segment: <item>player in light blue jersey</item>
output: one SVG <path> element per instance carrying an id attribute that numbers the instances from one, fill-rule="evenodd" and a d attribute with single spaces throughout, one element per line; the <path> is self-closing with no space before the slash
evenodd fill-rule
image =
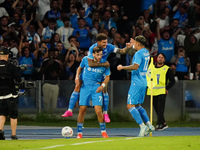
<path id="1" fill-rule="evenodd" d="M 110 70 L 109 68 L 101 67 L 95 67 L 91 68 L 88 63 L 88 56 L 84 57 L 78 69 L 77 70 L 76 78 L 75 82 L 77 86 L 81 84 L 80 79 L 80 75 L 82 72 L 82 85 L 80 91 L 79 105 L 80 107 L 77 122 L 77 138 L 82 138 L 82 129 L 84 121 L 84 116 L 86 112 L 87 107 L 91 98 L 92 98 L 92 104 L 94 107 L 100 126 L 102 135 L 104 138 L 108 138 L 108 136 L 106 132 L 106 128 L 103 116 L 102 109 L 103 98 L 102 95 L 103 88 L 108 84 L 110 77 Z M 106 61 L 102 59 L 103 49 L 96 46 L 96 47 L 93 48 L 93 52 L 94 62 L 102 63 Z M 103 76 L 105 76 L 105 78 L 103 82 L 102 81 Z"/>
<path id="2" fill-rule="evenodd" d="M 108 38 L 105 34 L 101 33 L 99 33 L 96 38 L 97 39 L 97 43 L 94 44 L 89 48 L 88 61 L 90 67 L 104 67 L 109 68 L 110 64 L 109 65 L 108 61 L 104 62 L 105 63 L 100 63 L 94 62 L 93 57 L 93 48 L 96 46 L 103 48 L 103 54 L 102 58 L 105 59 L 107 59 L 108 55 L 113 52 L 116 53 L 116 52 L 121 54 L 125 54 L 129 51 L 132 46 L 130 43 L 127 43 L 125 48 L 121 49 L 120 48 L 116 48 L 114 45 L 106 43 L 108 42 Z M 80 86 L 78 86 L 76 85 L 74 90 L 70 98 L 69 106 L 67 111 L 61 116 L 66 117 L 71 116 L 73 115 L 72 111 L 75 105 L 78 100 L 79 96 Z M 107 87 L 105 87 L 103 93 L 103 107 L 104 119 L 106 123 L 110 122 L 110 121 L 109 117 L 107 113 L 109 101 L 109 95 L 108 97 Z"/>
<path id="3" fill-rule="evenodd" d="M 129 89 L 127 101 L 127 108 L 131 114 L 132 116 L 139 125 L 140 127 L 140 132 L 138 136 L 141 137 L 147 135 L 154 130 L 155 130 L 154 126 L 151 124 L 148 116 L 145 109 L 140 105 L 143 103 L 146 92 L 147 85 L 146 74 L 148 66 L 150 56 L 149 55 L 149 51 L 145 48 L 146 42 L 146 38 L 143 36 L 138 36 L 134 39 L 136 40 L 131 39 L 131 43 L 133 43 L 134 47 L 137 51 L 134 56 L 133 58 L 132 65 L 128 66 L 123 66 L 121 65 L 117 66 L 118 71 L 119 70 L 125 69 L 123 70 L 132 70 L 131 79 L 131 85 Z M 145 121 L 146 125 L 144 123 Z"/>

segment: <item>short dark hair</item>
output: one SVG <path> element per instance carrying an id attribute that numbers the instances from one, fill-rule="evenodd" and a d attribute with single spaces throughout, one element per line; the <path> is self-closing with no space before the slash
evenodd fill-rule
<path id="1" fill-rule="evenodd" d="M 68 21 L 70 21 L 70 18 L 68 17 L 64 17 L 63 20 L 63 22 Z"/>
<path id="2" fill-rule="evenodd" d="M 76 39 L 76 36 L 72 35 L 68 37 L 68 39 L 69 43 L 71 39 L 74 38 Z"/>
<path id="3" fill-rule="evenodd" d="M 108 39 L 107 35 L 103 33 L 99 33 L 96 37 L 96 40 L 99 41 L 105 40 Z"/>
<path id="4" fill-rule="evenodd" d="M 161 54 L 165 59 L 166 61 L 166 57 L 164 53 L 159 53 L 157 56 Z"/>
<path id="5" fill-rule="evenodd" d="M 100 53 L 98 52 L 103 51 L 103 49 L 97 46 L 96 45 L 93 49 L 93 53 Z"/>

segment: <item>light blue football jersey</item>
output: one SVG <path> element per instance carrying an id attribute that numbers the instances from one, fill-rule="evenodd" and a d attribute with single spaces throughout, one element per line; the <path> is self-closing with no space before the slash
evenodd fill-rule
<path id="1" fill-rule="evenodd" d="M 132 70 L 131 80 L 133 83 L 131 84 L 135 84 L 137 86 L 146 86 L 147 83 L 146 78 L 146 74 L 148 67 L 148 65 L 150 57 L 149 52 L 146 48 L 143 48 L 141 49 L 135 53 L 132 61 L 132 65 L 136 63 L 137 65 L 138 63 L 139 67 L 137 70 Z"/>
<path id="2" fill-rule="evenodd" d="M 110 75 L 110 68 L 102 67 L 89 67 L 88 60 L 88 56 L 85 56 L 82 60 L 81 64 L 80 65 L 81 68 L 84 68 L 82 74 L 82 76 L 84 84 L 93 84 L 102 82 L 102 80 L 103 76 L 107 76 Z M 103 63 L 107 60 L 101 59 L 101 63 Z"/>
<path id="3" fill-rule="evenodd" d="M 103 49 L 103 54 L 102 59 L 105 59 L 106 60 L 109 54 L 113 52 L 114 52 L 114 50 L 118 49 L 113 45 L 108 43 L 105 49 Z M 96 45 L 97 46 L 99 45 L 96 43 L 92 45 L 89 49 L 88 58 L 93 59 L 94 59 L 93 54 L 92 56 L 93 50 L 93 49 Z"/>

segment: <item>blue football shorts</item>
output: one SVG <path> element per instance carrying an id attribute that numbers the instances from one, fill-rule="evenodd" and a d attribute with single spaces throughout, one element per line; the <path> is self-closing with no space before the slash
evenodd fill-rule
<path id="1" fill-rule="evenodd" d="M 92 100 L 92 106 L 96 106 L 97 105 L 102 106 L 103 99 L 102 94 L 102 92 L 98 93 L 96 93 L 97 88 L 101 85 L 99 84 L 93 84 L 85 85 L 83 82 L 83 85 L 81 87 L 80 92 L 79 105 L 85 106 L 89 106 L 90 100 L 91 98 Z"/>
<path id="2" fill-rule="evenodd" d="M 128 104 L 134 105 L 141 104 L 145 101 L 144 100 L 146 92 L 146 86 L 136 86 L 135 84 L 131 84 L 130 88 L 129 89 L 127 101 L 127 105 Z"/>

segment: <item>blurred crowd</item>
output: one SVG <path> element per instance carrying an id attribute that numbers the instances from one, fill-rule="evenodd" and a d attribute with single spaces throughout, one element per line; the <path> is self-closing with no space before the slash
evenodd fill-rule
<path id="1" fill-rule="evenodd" d="M 170 66 L 175 76 L 180 80 L 185 80 L 189 79 L 189 73 L 194 73 L 194 79 L 199 79 L 200 65 L 200 0 L 144 0 L 140 1 L 122 0 L 0 0 L 0 42 L 1 46 L 9 47 L 10 53 L 10 61 L 16 65 L 21 65 L 26 64 L 27 68 L 22 75 L 25 80 L 74 80 L 76 71 L 83 57 L 87 55 L 89 47 L 96 42 L 96 35 L 99 33 L 105 33 L 108 37 L 108 43 L 111 43 L 117 47 L 122 48 L 126 46 L 126 43 L 136 36 L 141 35 L 145 36 L 148 41 L 146 45 L 155 61 L 158 53 L 164 53 L 166 56 L 166 64 Z M 134 52 L 123 55 L 112 53 L 108 58 L 111 70 L 111 80 L 123 80 L 130 79 L 130 72 L 120 72 L 116 70 L 118 64 L 126 65 L 130 65 Z"/>

